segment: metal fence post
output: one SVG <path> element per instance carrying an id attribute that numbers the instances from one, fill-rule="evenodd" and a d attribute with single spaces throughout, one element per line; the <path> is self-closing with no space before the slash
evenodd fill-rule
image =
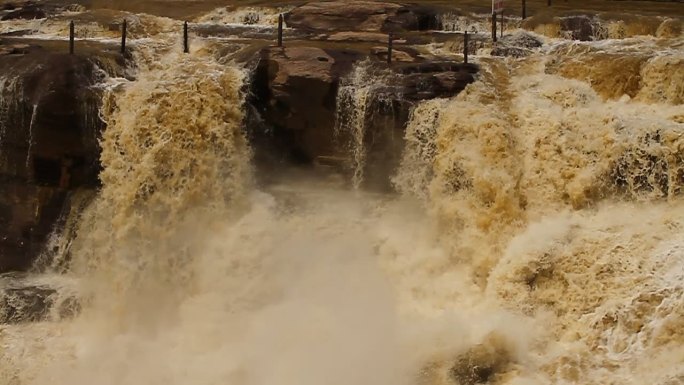
<path id="1" fill-rule="evenodd" d="M 126 49 L 127 29 L 127 21 L 128 20 L 124 19 L 122 25 L 122 31 L 121 50 L 121 54 L 125 54 Z"/>
<path id="2" fill-rule="evenodd" d="M 184 53 L 189 53 L 188 33 L 188 22 L 186 21 L 184 22 L 183 35 L 184 49 Z"/>
<path id="3" fill-rule="evenodd" d="M 75 30 L 75 26 L 74 21 L 71 21 L 69 27 L 69 52 L 70 54 L 74 54 L 74 46 Z"/>
<path id="4" fill-rule="evenodd" d="M 468 48 L 469 41 L 468 32 L 469 31 L 465 30 L 464 35 L 464 63 L 467 64 L 468 62 L 468 55 L 469 47 Z"/>
<path id="5" fill-rule="evenodd" d="M 278 33 L 277 37 L 278 47 L 282 47 L 283 45 L 283 25 L 284 19 L 282 14 L 280 14 L 278 20 L 278 29 L 277 33 Z"/>

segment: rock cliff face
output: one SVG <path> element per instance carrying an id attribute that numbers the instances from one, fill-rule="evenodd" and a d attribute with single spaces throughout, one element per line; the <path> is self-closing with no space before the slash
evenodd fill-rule
<path id="1" fill-rule="evenodd" d="M 350 50 L 333 50 L 314 47 L 301 46 L 281 48 L 265 48 L 259 54 L 258 64 L 252 84 L 253 103 L 263 120 L 267 130 L 257 131 L 255 137 L 259 154 L 270 156 L 272 160 L 279 157 L 279 161 L 308 164 L 314 161 L 317 155 L 334 153 L 335 147 L 332 133 L 334 126 L 337 91 L 340 78 L 350 71 L 354 63 L 361 58 L 360 53 Z"/>
<path id="2" fill-rule="evenodd" d="M 364 127 L 360 143 L 368 155 L 367 176 L 380 176 L 378 184 L 369 182 L 365 186 L 388 188 L 388 177 L 398 161 L 403 145 L 403 130 L 412 107 L 422 100 L 455 95 L 474 79 L 478 67 L 427 54 L 413 47 L 446 37 L 416 32 L 439 27 L 438 12 L 432 7 L 365 1 L 307 3 L 288 12 L 285 47 L 273 47 L 275 28 L 198 23 L 190 26 L 193 37 L 210 40 L 215 37 L 238 42 L 217 43 L 217 52 L 235 52 L 232 47 L 249 42 L 249 46 L 233 58 L 253 68 L 248 104 L 251 118 L 247 125 L 258 160 L 268 171 L 275 165 L 332 166 L 350 174 L 349 131 L 339 123 L 359 108 L 365 112 L 358 123 Z M 124 76 L 126 61 L 118 52 L 118 45 L 83 41 L 77 43 L 76 55 L 69 55 L 65 40 L 31 40 L 30 36 L 38 30 L 23 30 L 22 20 L 18 20 L 17 29 L 0 36 L 0 225 L 0 273 L 28 270 L 44 250 L 49 236 L 69 214 L 75 192 L 97 189 L 99 182 L 99 138 L 104 126 L 98 115 L 101 97 L 98 85 L 108 75 Z M 9 24 L 19 19 L 44 19 L 36 24 L 64 23 L 73 18 L 78 26 L 89 24 L 93 34 L 102 33 L 110 39 L 117 34 L 124 12 L 84 11 L 83 7 L 55 0 L 36 2 L 18 0 L 3 3 L 0 17 Z M 353 100 L 355 89 L 367 86 L 353 78 L 362 66 L 372 88 L 363 106 Z M 391 65 L 386 64 L 388 31 L 397 34 Z M 135 36 L 140 25 L 132 22 L 128 31 Z M 350 101 L 341 104 L 340 93 L 343 87 Z M 154 26 L 145 33 L 153 34 L 162 27 Z"/>
<path id="3" fill-rule="evenodd" d="M 385 32 L 410 31 L 422 31 L 432 29 L 439 29 L 440 25 L 437 11 L 433 8 L 425 6 L 399 4 L 395 3 L 369 1 L 333 1 L 329 2 L 312 2 L 296 8 L 286 15 L 286 21 L 289 27 L 314 31 L 381 31 Z"/>
<path id="4" fill-rule="evenodd" d="M 5 0 L 0 3 L 0 21 L 23 19 L 28 20 L 45 18 L 67 10 L 72 11 L 82 10 L 84 7 L 77 4 L 55 0 L 31 1 L 33 0 Z"/>
<path id="5" fill-rule="evenodd" d="M 98 137 L 103 125 L 98 116 L 100 94 L 94 86 L 103 78 L 102 68 L 114 69 L 117 61 L 105 56 L 96 56 L 86 53 L 79 55 L 57 52 L 35 44 L 8 40 L 0 41 L 0 152 L 0 272 L 27 269 L 42 249 L 48 236 L 63 211 L 70 192 L 82 188 L 95 188 L 98 183 Z"/>
<path id="6" fill-rule="evenodd" d="M 344 114 L 356 114 L 355 110 L 363 111 L 354 124 L 363 126 L 354 129 L 363 131 L 364 138 L 353 139 L 368 152 L 368 175 L 375 174 L 383 178 L 374 187 L 389 188 L 388 178 L 396 164 L 403 145 L 403 131 L 411 109 L 418 102 L 433 98 L 454 96 L 474 80 L 477 67 L 419 52 L 413 46 L 446 39 L 442 36 L 414 32 L 441 28 L 440 10 L 434 7 L 370 1 L 331 1 L 306 3 L 285 14 L 287 26 L 285 47 L 266 47 L 259 51 L 251 89 L 253 111 L 260 117 L 249 126 L 256 148 L 257 162 L 267 162 L 270 169 L 276 163 L 323 164 L 349 170 L 350 158 L 349 127 L 343 127 Z M 387 65 L 389 31 L 396 35 L 391 65 Z M 352 84 L 360 66 L 364 67 L 368 84 Z M 354 91 L 364 94 L 364 105 L 356 105 L 361 101 L 345 100 L 340 91 L 344 86 L 347 98 L 355 99 Z"/>
<path id="7" fill-rule="evenodd" d="M 377 168 L 373 174 L 385 177 L 376 187 L 388 188 L 389 176 L 399 157 L 403 143 L 403 131 L 411 108 L 419 101 L 441 97 L 450 97 L 457 94 L 473 81 L 478 66 L 446 61 L 426 60 L 405 52 L 408 60 L 387 65 L 386 60 L 387 52 L 381 50 L 366 52 L 349 45 L 345 48 L 301 46 L 264 48 L 261 52 L 252 83 L 252 104 L 259 113 L 262 126 L 250 126 L 255 140 L 258 159 L 265 162 L 311 164 L 329 163 L 332 158 L 337 167 L 348 161 L 349 150 L 345 144 L 344 132 L 340 132 L 339 125 L 346 108 L 365 110 L 362 123 L 372 168 Z M 367 84 L 350 84 L 352 72 L 362 65 L 371 84 L 365 106 L 355 105 L 355 100 L 349 100 L 350 106 L 341 106 L 341 86 L 364 88 Z"/>

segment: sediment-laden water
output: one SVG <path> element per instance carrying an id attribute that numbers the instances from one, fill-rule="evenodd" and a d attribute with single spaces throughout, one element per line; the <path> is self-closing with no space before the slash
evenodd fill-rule
<path id="1" fill-rule="evenodd" d="M 166 34 L 168 20 L 141 15 L 140 20 L 156 20 L 137 41 L 135 80 L 109 77 L 103 85 L 102 188 L 71 221 L 68 232 L 56 234 L 52 267 L 27 279 L 57 288 L 58 298 L 47 321 L 0 325 L 0 385 L 95 384 L 385 385 L 556 384 L 679 384 L 684 382 L 684 138 L 684 42 L 681 35 L 659 33 L 583 43 L 535 34 L 545 45 L 522 59 L 475 55 L 481 70 L 476 81 L 454 98 L 423 101 L 414 107 L 405 130 L 405 147 L 399 168 L 390 176 L 397 193 L 368 192 L 360 188 L 365 158 L 364 131 L 371 97 L 382 79 L 369 79 L 361 63 L 339 89 L 337 129 L 352 139 L 340 144 L 351 154 L 352 184 L 305 171 L 284 172 L 266 186 L 255 182 L 256 170 L 245 129 L 246 69 L 218 59 L 210 47 L 199 43 L 190 55 L 181 54 L 177 37 Z M 198 20 L 272 25 L 274 13 L 251 9 L 232 14 L 221 8 Z M 2 98 L 0 113 L 14 107 L 10 99 Z M 36 30 L 50 34 L 47 22 Z M 75 301 L 77 311 L 63 310 Z M 0 125 L 0 142 L 8 128 Z M 0 284 L 11 286 L 12 276 Z"/>

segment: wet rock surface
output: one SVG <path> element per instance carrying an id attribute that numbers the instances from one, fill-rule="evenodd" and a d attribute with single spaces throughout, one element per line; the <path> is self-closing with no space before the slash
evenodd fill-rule
<path id="1" fill-rule="evenodd" d="M 512 358 L 504 339 L 494 333 L 486 337 L 483 343 L 474 346 L 456 359 L 450 371 L 451 376 L 458 384 L 465 385 L 470 385 L 496 383 L 496 378 L 500 376 L 504 372 L 510 369 Z"/>
<path id="2" fill-rule="evenodd" d="M 54 0 L 42 1 L 11 0 L 9 1 L 0 2 L 0 21 L 17 20 L 24 20 L 43 19 L 67 10 L 71 10 L 70 5 L 66 2 L 62 2 Z"/>
<path id="3" fill-rule="evenodd" d="M 25 322 L 35 322 L 47 318 L 52 304 L 51 298 L 56 292 L 52 289 L 36 287 L 26 287 L 22 288 L 9 288 L 5 289 L 0 292 L 0 323 L 11 324 Z"/>
<path id="4" fill-rule="evenodd" d="M 428 6 L 408 5 L 387 2 L 361 1 L 348 2 L 344 1 L 332 1 L 328 2 L 311 2 L 296 8 L 287 14 L 285 19 L 289 27 L 313 31 L 416 31 L 434 29 L 439 29 L 438 11 Z"/>
<path id="5" fill-rule="evenodd" d="M 318 154 L 334 152 L 334 146 L 332 134 L 335 120 L 335 101 L 340 78 L 350 71 L 354 63 L 361 58 L 360 53 L 352 50 L 334 50 L 311 47 L 288 47 L 286 48 L 267 48 L 261 51 L 258 65 L 252 85 L 253 102 L 267 126 L 273 128 L 266 132 L 261 132 L 257 139 L 269 149 L 267 153 L 279 153 L 285 160 L 297 163 L 311 163 Z"/>
<path id="6" fill-rule="evenodd" d="M 79 301 L 73 296 L 65 296 L 57 289 L 44 284 L 31 283 L 23 277 L 6 276 L 0 278 L 0 324 L 14 324 L 43 321 L 52 318 L 66 318 L 71 317 L 80 311 Z"/>
<path id="7" fill-rule="evenodd" d="M 525 32 L 518 32 L 502 37 L 492 50 L 491 55 L 496 56 L 525 57 L 533 53 L 534 49 L 539 48 L 544 44 L 540 39 L 529 33 Z"/>
<path id="8" fill-rule="evenodd" d="M 468 64 L 444 61 L 432 61 L 423 63 L 407 64 L 397 64 L 395 71 L 401 75 L 399 79 L 401 86 L 401 93 L 407 100 L 418 101 L 439 98 L 451 97 L 456 95 L 463 90 L 466 86 L 474 81 L 474 76 L 478 71 L 478 66 L 474 64 Z"/>
<path id="9" fill-rule="evenodd" d="M 593 40 L 596 35 L 598 24 L 596 20 L 584 15 L 580 15 L 576 16 L 569 16 L 561 18 L 560 27 L 562 36 L 573 40 L 588 41 Z"/>
<path id="10" fill-rule="evenodd" d="M 42 249 L 45 242 L 64 210 L 68 209 L 65 203 L 71 191 L 81 188 L 94 188 L 98 185 L 99 153 L 98 136 L 104 125 L 99 118 L 98 111 L 101 95 L 95 85 L 102 80 L 103 69 L 112 70 L 122 65 L 112 56 L 108 56 L 106 52 L 97 54 L 84 52 L 79 55 L 72 55 L 19 39 L 2 39 L 0 44 L 0 91 L 2 98 L 0 116 L 0 272 L 27 269 Z"/>
<path id="11" fill-rule="evenodd" d="M 265 162 L 311 164 L 327 159 L 339 159 L 342 163 L 346 154 L 344 133 L 336 132 L 336 126 L 339 122 L 340 87 L 344 86 L 353 69 L 361 63 L 372 73 L 369 78 L 378 83 L 373 89 L 366 107 L 366 132 L 368 145 L 369 167 L 377 169 L 369 173 L 385 176 L 376 187 L 388 188 L 388 176 L 398 161 L 403 143 L 403 132 L 411 107 L 422 100 L 456 95 L 472 82 L 478 70 L 476 65 L 445 61 L 425 60 L 407 46 L 405 51 L 395 50 L 408 58 L 388 66 L 386 62 L 386 51 L 376 50 L 367 51 L 344 48 L 299 47 L 267 48 L 261 51 L 260 58 L 252 83 L 252 105 L 259 116 L 261 125 L 252 125 L 251 130 L 256 143 L 257 159 Z"/>
<path id="12" fill-rule="evenodd" d="M 434 42 L 461 38 L 438 33 L 416 32 L 439 27 L 438 11 L 433 7 L 367 1 L 347 2 L 307 3 L 288 12 L 284 48 L 272 47 L 277 29 L 272 25 L 247 26 L 204 23 L 190 23 L 191 39 L 204 39 L 219 56 L 231 57 L 253 69 L 250 87 L 249 128 L 258 161 L 307 165 L 319 164 L 324 159 L 337 159 L 343 164 L 348 154 L 344 139 L 335 134 L 338 90 L 355 66 L 367 61 L 378 75 L 387 77 L 385 86 L 376 87 L 367 116 L 369 165 L 385 182 L 401 151 L 403 130 L 412 106 L 422 100 L 455 95 L 474 79 L 477 67 L 427 55 L 414 46 Z M 99 169 L 98 137 L 104 128 L 98 113 L 101 96 L 97 86 L 108 74 L 122 76 L 129 56 L 121 57 L 116 43 L 98 43 L 89 36 L 112 39 L 118 36 L 123 18 L 129 18 L 130 51 L 136 50 L 135 40 L 171 29 L 169 20 L 150 20 L 117 10 L 78 6 L 56 0 L 43 2 L 4 2 L 0 17 L 28 19 L 47 17 L 41 28 L 24 32 L 21 25 L 0 38 L 0 91 L 3 97 L 0 119 L 0 272 L 27 270 L 43 251 L 48 236 L 61 225 L 71 209 L 70 198 L 76 190 L 97 189 Z M 59 39 L 29 40 L 33 33 L 62 33 L 69 20 L 74 20 L 83 39 L 76 42 L 76 55 L 68 55 L 68 42 Z M 397 33 L 391 66 L 387 66 L 387 35 L 389 31 Z"/>

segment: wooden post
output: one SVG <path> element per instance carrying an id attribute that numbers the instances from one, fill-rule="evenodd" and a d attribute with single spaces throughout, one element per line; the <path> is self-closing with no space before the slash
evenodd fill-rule
<path id="1" fill-rule="evenodd" d="M 522 0 L 522 18 L 523 20 L 526 19 L 526 0 Z"/>
<path id="2" fill-rule="evenodd" d="M 184 22 L 183 36 L 184 48 L 184 53 L 189 53 L 188 34 L 188 21 Z"/>
<path id="3" fill-rule="evenodd" d="M 493 42 L 497 42 L 497 16 L 496 12 L 493 12 L 492 15 L 492 38 Z"/>
<path id="4" fill-rule="evenodd" d="M 127 29 L 127 21 L 125 18 L 122 23 L 122 30 L 121 49 L 121 54 L 125 54 L 126 49 Z"/>
<path id="5" fill-rule="evenodd" d="M 278 35 L 277 37 L 278 47 L 282 47 L 283 45 L 283 23 L 284 19 L 282 14 L 280 14 L 278 20 L 278 32 L 277 30 Z"/>
<path id="6" fill-rule="evenodd" d="M 75 26 L 74 21 L 71 21 L 69 27 L 69 52 L 70 54 L 74 54 L 74 46 L 75 30 Z"/>
<path id="7" fill-rule="evenodd" d="M 391 31 L 388 35 L 388 51 L 387 62 L 389 66 L 392 62 L 393 42 L 393 34 Z"/>
<path id="8" fill-rule="evenodd" d="M 501 27 L 500 36 L 503 37 L 504 33 L 504 12 L 505 11 L 501 10 Z"/>
<path id="9" fill-rule="evenodd" d="M 468 53 L 469 49 L 468 47 L 469 41 L 468 32 L 469 31 L 465 30 L 464 35 L 464 63 L 467 64 L 468 62 Z"/>

